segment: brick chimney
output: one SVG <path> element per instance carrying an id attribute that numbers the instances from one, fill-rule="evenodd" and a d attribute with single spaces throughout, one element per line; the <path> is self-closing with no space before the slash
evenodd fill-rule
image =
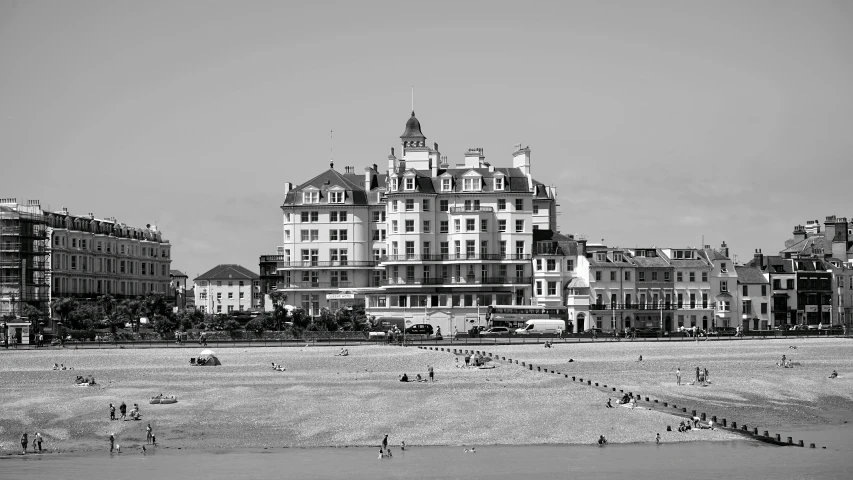
<path id="1" fill-rule="evenodd" d="M 725 241 L 723 241 L 720 248 L 720 253 L 727 258 L 731 258 L 729 256 L 729 249 Z"/>
<path id="2" fill-rule="evenodd" d="M 760 269 L 763 267 L 763 261 L 764 259 L 763 254 L 761 249 L 756 249 L 754 255 L 754 262 L 756 267 Z"/>

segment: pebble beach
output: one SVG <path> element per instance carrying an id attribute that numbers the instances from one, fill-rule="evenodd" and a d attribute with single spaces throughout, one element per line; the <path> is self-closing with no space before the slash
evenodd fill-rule
<path id="1" fill-rule="evenodd" d="M 0 351 L 0 442 L 3 454 L 19 453 L 20 433 L 42 433 L 46 450 L 61 452 L 108 450 L 110 432 L 125 449 L 145 445 L 145 428 L 150 422 L 160 448 L 251 448 L 375 446 L 387 432 L 391 445 L 487 445 L 592 444 L 602 434 L 612 443 L 652 442 L 659 432 L 663 442 L 726 441 L 742 438 L 726 431 L 666 432 L 666 426 L 677 427 L 678 417 L 645 408 L 604 407 L 609 394 L 559 377 L 500 362 L 495 369 L 458 368 L 454 354 L 421 349 L 374 345 L 349 347 L 350 356 L 337 357 L 338 347 L 218 348 L 219 367 L 192 367 L 189 362 L 202 348 L 76 350 L 72 347 L 22 352 Z M 673 343 L 633 343 L 557 344 L 549 350 L 540 345 L 483 346 L 475 348 L 609 384 L 718 415 L 727 414 L 743 423 L 781 424 L 793 415 L 803 423 L 833 422 L 850 413 L 848 404 L 853 398 L 853 344 L 843 339 L 799 340 L 796 352 L 780 341 Z M 674 368 L 680 365 L 687 383 L 695 362 L 710 370 L 710 387 L 675 386 Z M 140 404 L 143 421 L 109 421 L 108 404 Z M 436 383 L 398 382 L 401 373 L 425 376 L 429 365 L 434 366 Z M 783 370 L 773 364 L 783 352 L 801 361 L 802 366 Z M 178 404 L 150 405 L 147 399 L 159 393 L 178 396 Z M 74 386 L 75 375 L 95 375 L 98 386 L 85 388 Z M 54 362 L 75 368 L 67 371 L 51 371 Z M 840 377 L 830 382 L 825 375 L 835 367 Z M 271 361 L 285 366 L 285 373 L 272 370 Z M 823 413 L 825 405 L 835 416 Z"/>

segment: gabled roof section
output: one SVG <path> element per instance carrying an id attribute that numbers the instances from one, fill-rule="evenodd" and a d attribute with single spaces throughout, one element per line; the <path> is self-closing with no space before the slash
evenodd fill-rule
<path id="1" fill-rule="evenodd" d="M 322 191 L 327 191 L 336 185 L 341 187 L 348 191 L 352 191 L 353 204 L 366 204 L 367 201 L 363 186 L 358 183 L 356 179 L 351 179 L 331 168 L 312 179 L 296 187 L 287 194 L 284 203 L 285 205 L 297 203 L 299 194 L 304 190 L 311 190 L 316 189 Z"/>
<path id="2" fill-rule="evenodd" d="M 763 273 L 758 267 L 736 266 L 735 268 L 737 275 L 737 281 L 741 284 L 763 284 L 761 285 L 769 284 L 769 280 L 765 278 Z"/>
<path id="3" fill-rule="evenodd" d="M 173 270 L 175 269 L 171 270 L 170 271 L 170 276 L 175 277 L 186 277 L 188 276 L 179 270 Z"/>
<path id="4" fill-rule="evenodd" d="M 222 264 L 213 268 L 201 275 L 195 278 L 194 281 L 201 280 L 251 280 L 258 279 L 259 275 L 239 265 L 233 264 Z"/>
<path id="5" fill-rule="evenodd" d="M 710 248 L 707 248 L 699 250 L 700 255 L 711 262 L 715 260 L 723 261 L 724 260 L 730 260 L 729 258 L 718 251 Z"/>
<path id="6" fill-rule="evenodd" d="M 577 241 L 565 235 L 549 230 L 533 230 L 533 243 L 534 255 L 550 255 L 577 256 L 580 250 Z M 543 251 L 538 250 L 542 242 L 548 242 L 548 247 Z"/>

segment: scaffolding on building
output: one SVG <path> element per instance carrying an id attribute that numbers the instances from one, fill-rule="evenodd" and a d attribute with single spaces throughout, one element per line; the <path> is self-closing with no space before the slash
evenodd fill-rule
<path id="1" fill-rule="evenodd" d="M 49 265 L 49 237 L 46 220 L 38 200 L 30 200 L 23 204 L 18 204 L 16 198 L 1 198 L 0 203 L 0 317 L 21 317 L 24 305 L 31 305 L 46 314 L 49 312 L 50 290 Z"/>

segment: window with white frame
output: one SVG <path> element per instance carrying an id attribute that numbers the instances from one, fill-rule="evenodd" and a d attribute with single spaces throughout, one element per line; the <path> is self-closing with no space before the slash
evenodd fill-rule
<path id="1" fill-rule="evenodd" d="M 478 176 L 474 178 L 463 178 L 463 191 L 481 191 L 481 180 Z"/>
<path id="2" fill-rule="evenodd" d="M 399 180 L 397 177 L 393 177 L 391 180 L 391 187 L 392 191 L 397 191 L 399 186 Z"/>
<path id="3" fill-rule="evenodd" d="M 406 199 L 405 202 L 405 211 L 409 212 L 414 211 L 414 199 Z"/>
<path id="4" fill-rule="evenodd" d="M 405 180 L 405 190 L 406 190 L 410 191 L 415 190 L 415 178 L 413 177 L 406 177 Z"/>
<path id="5" fill-rule="evenodd" d="M 499 176 L 494 178 L 494 190 L 500 190 L 500 191 L 504 190 L 505 180 L 503 176 Z"/>
<path id="6" fill-rule="evenodd" d="M 450 178 L 442 178 L 441 181 L 441 191 L 451 191 L 452 185 L 452 179 Z"/>
<path id="7" fill-rule="evenodd" d="M 720 291 L 723 292 L 727 292 L 728 290 L 728 282 L 726 281 L 720 281 Z"/>
<path id="8" fill-rule="evenodd" d="M 424 220 L 423 223 L 423 233 L 431 233 L 430 225 L 430 221 L 428 220 Z"/>
<path id="9" fill-rule="evenodd" d="M 553 281 L 549 281 L 548 284 L 548 294 L 549 296 L 553 296 L 557 295 L 557 282 Z"/>
<path id="10" fill-rule="evenodd" d="M 541 296 L 543 295 L 542 282 L 543 281 L 536 281 L 536 294 L 537 296 Z"/>
<path id="11" fill-rule="evenodd" d="M 501 219 L 499 220 L 498 221 L 498 231 L 501 232 L 506 232 L 506 220 L 502 219 Z"/>
<path id="12" fill-rule="evenodd" d="M 329 191 L 328 203 L 343 203 L 344 201 L 344 192 L 342 191 Z"/>
<path id="13" fill-rule="evenodd" d="M 303 191 L 303 203 L 308 204 L 319 203 L 319 191 Z"/>

